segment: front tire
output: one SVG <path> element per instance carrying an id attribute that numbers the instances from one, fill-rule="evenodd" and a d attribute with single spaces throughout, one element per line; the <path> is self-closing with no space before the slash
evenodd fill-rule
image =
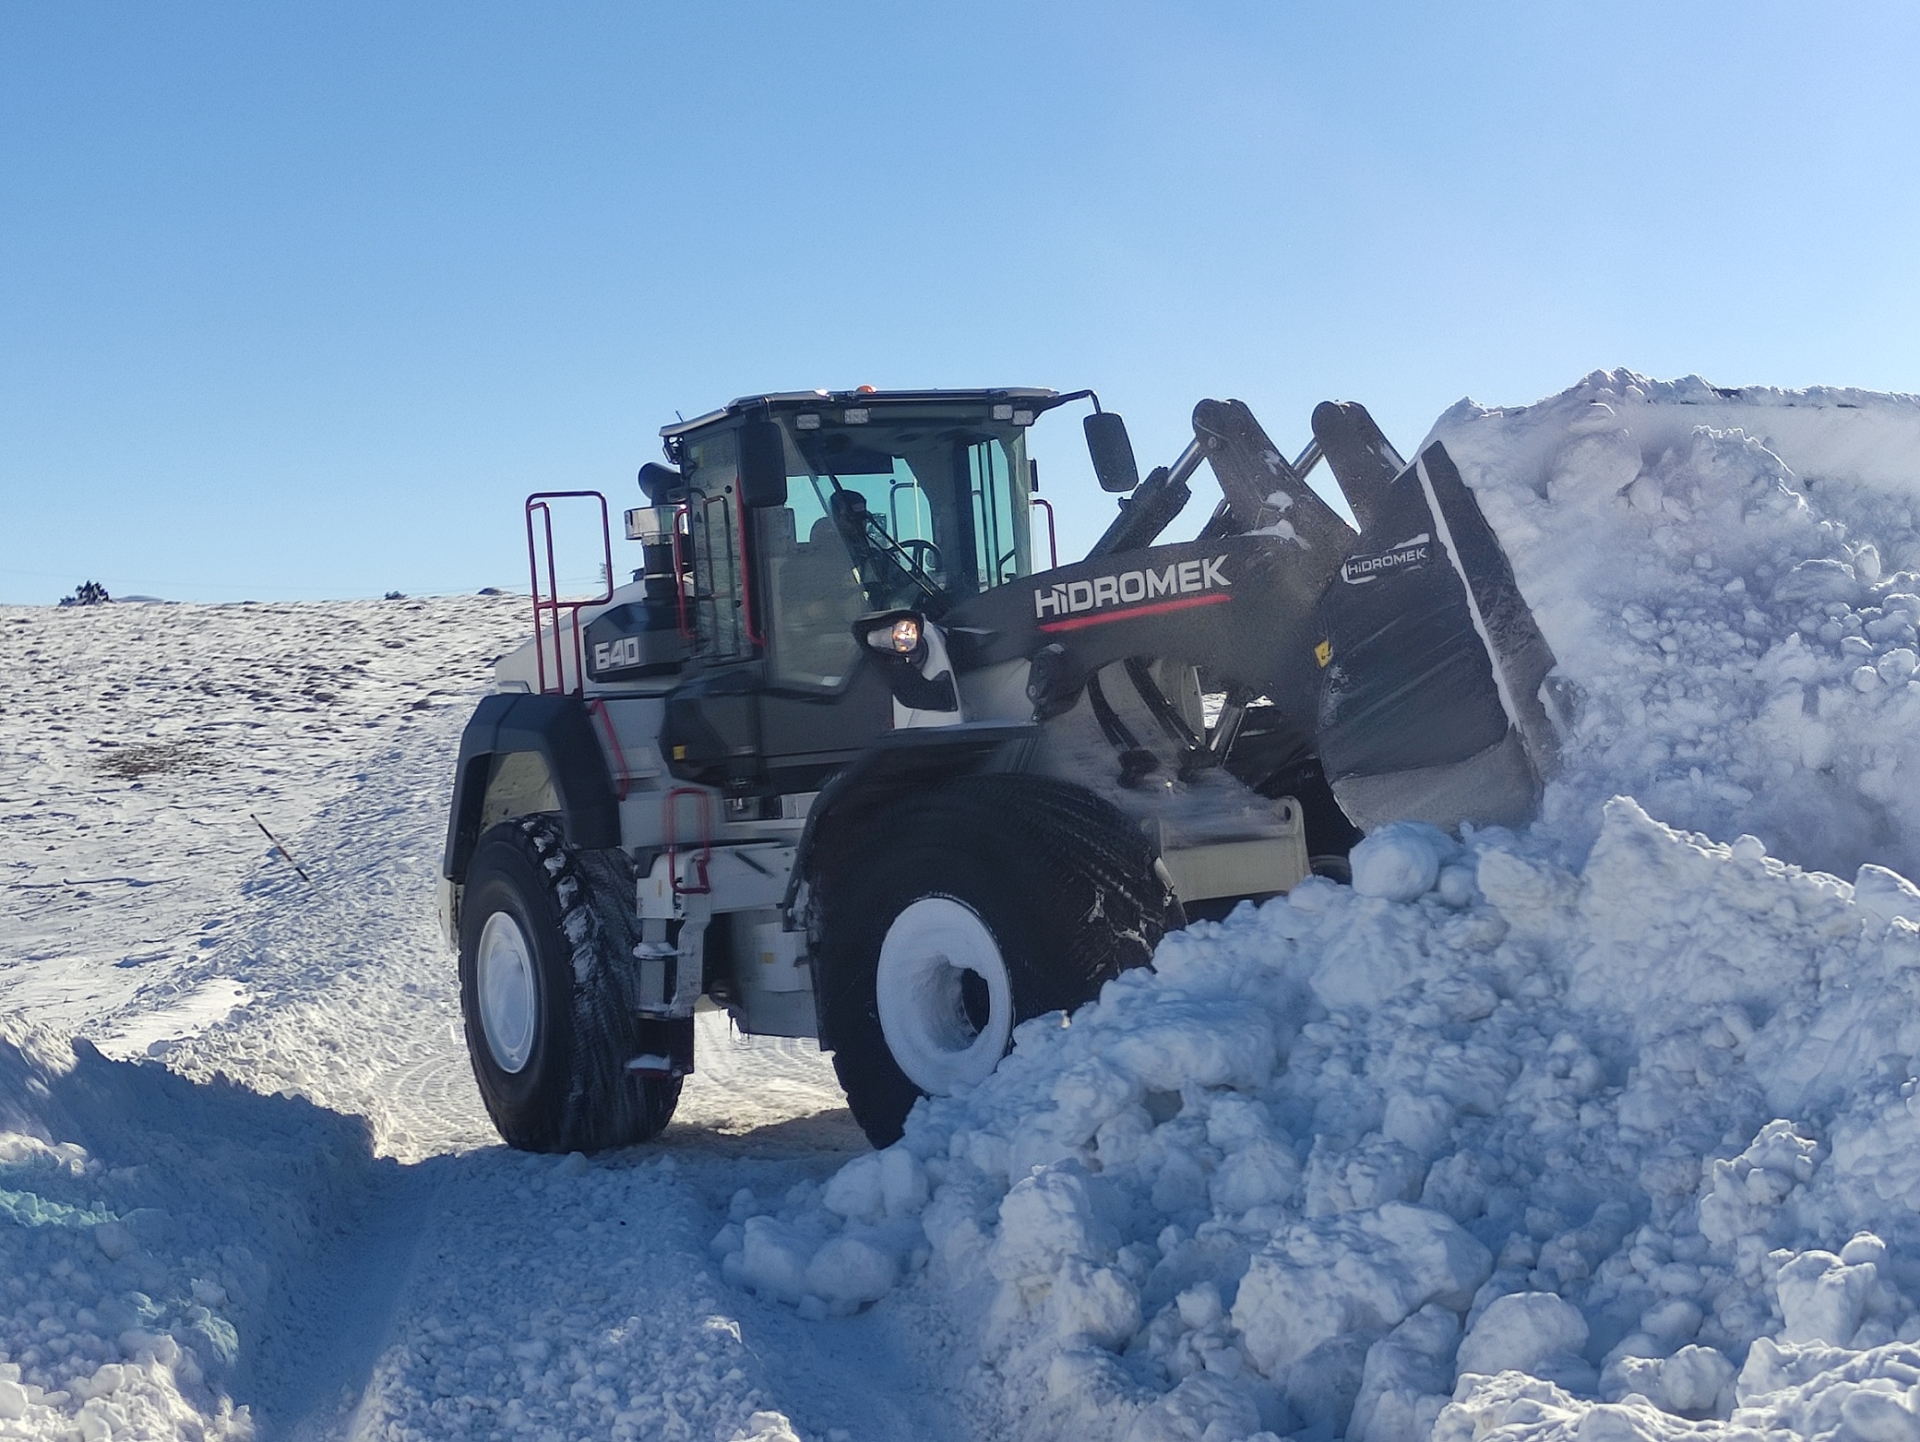
<path id="1" fill-rule="evenodd" d="M 679 1098 L 680 1079 L 638 1075 L 626 1063 L 643 1051 L 638 1022 L 621 985 L 620 969 L 635 942 L 632 867 L 623 853 L 570 850 L 556 818 L 542 814 L 503 822 L 481 836 L 469 867 L 460 918 L 460 987 L 469 1056 L 483 1101 L 502 1138 L 515 1148 L 537 1152 L 598 1151 L 648 1141 L 665 1127 Z"/>
<path id="2" fill-rule="evenodd" d="M 991 775 L 950 780 L 901 805 L 863 832 L 858 847 L 838 848 L 812 882 L 809 926 L 821 970 L 823 1020 L 836 1070 L 856 1120 L 876 1147 L 897 1141 L 914 1102 L 923 1095 L 946 1095 L 986 1079 L 1004 1055 L 1019 1022 L 1091 1001 L 1108 979 L 1147 961 L 1178 910 L 1144 834 L 1117 809 L 1081 788 L 1040 776 Z"/>

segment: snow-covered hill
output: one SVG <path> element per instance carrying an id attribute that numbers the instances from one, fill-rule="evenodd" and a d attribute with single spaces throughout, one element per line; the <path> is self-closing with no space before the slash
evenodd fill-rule
<path id="1" fill-rule="evenodd" d="M 1524 836 L 1389 828 L 1363 844 L 1352 890 L 1323 883 L 1178 935 L 1076 1016 L 1027 1024 L 1001 1071 L 970 1094 L 917 1109 L 899 1146 L 870 1153 L 812 1048 L 701 1034 L 700 1072 L 659 1144 L 591 1161 L 517 1157 L 496 1145 L 473 1093 L 430 901 L 452 748 L 487 661 L 525 627 L 511 600 L 0 611 L 0 816 L 0 1435 L 921 1439 L 1021 1436 L 1183 1442 L 1295 1435 L 1311 1442 L 1790 1435 L 1920 1442 L 1920 895 L 1920 680 L 1920 401 L 1847 392 L 1726 392 L 1619 372 L 1522 410 L 1455 407 L 1437 426 L 1502 538 L 1579 704 L 1544 820 Z"/>

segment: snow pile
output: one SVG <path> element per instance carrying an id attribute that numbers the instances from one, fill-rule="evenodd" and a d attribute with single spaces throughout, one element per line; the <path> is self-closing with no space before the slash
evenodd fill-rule
<path id="1" fill-rule="evenodd" d="M 298 1101 L 257 1096 L 229 1083 L 198 1087 L 153 1065 L 110 1062 L 85 1042 L 68 1045 L 0 1020 L 0 1401 L 0 1435 L 63 1437 L 251 1437 L 254 1420 L 230 1399 L 230 1385 L 258 1344 L 278 1288 L 315 1247 L 341 1224 L 374 1165 L 366 1127 Z"/>
<path id="2" fill-rule="evenodd" d="M 858 1310 L 922 1267 L 980 1327 L 984 1373 L 1031 1435 L 1220 1441 L 1269 1434 L 1370 1442 L 1531 1434 L 1655 1438 L 1736 1429 L 1920 1440 L 1920 893 L 1897 872 L 1917 869 L 1920 684 L 1910 681 L 1920 551 L 1901 454 L 1920 458 L 1920 405 L 1902 398 L 1727 393 L 1618 374 L 1518 413 L 1455 408 L 1438 428 L 1499 532 L 1581 707 L 1545 820 L 1525 836 L 1386 827 L 1355 851 L 1353 889 L 1310 880 L 1288 897 L 1167 938 L 1151 970 L 1121 976 L 1080 1013 L 1026 1023 L 1000 1071 L 971 1093 L 917 1107 L 900 1145 L 770 1201 L 742 1192 L 714 1245 L 729 1279 L 820 1316 Z"/>
<path id="3" fill-rule="evenodd" d="M 1587 868 L 1574 874 L 1497 836 L 1428 854 L 1432 869 L 1470 872 L 1473 895 L 1452 903 L 1436 888 L 1407 903 L 1310 881 L 1286 900 L 1169 938 L 1150 972 L 1128 973 L 1072 1019 L 1029 1022 L 1004 1067 L 972 1094 L 919 1109 L 903 1142 L 765 1213 L 747 1196 L 716 1242 L 732 1279 L 823 1312 L 849 1310 L 881 1294 L 922 1259 L 982 1311 L 990 1357 L 1028 1387 L 1033 1429 L 1138 1438 L 1309 1432 L 1381 1441 L 1427 1435 L 1462 1377 L 1518 1371 L 1586 1398 L 1643 1396 L 1670 1421 L 1755 1408 L 1752 1424 L 1792 1426 L 1782 1378 L 1843 1361 L 1861 1376 L 1899 1376 L 1897 1338 L 1920 1342 L 1920 1281 L 1886 1259 L 1920 1241 L 1920 1122 L 1908 1108 L 1910 1059 L 1920 1047 L 1920 928 L 1856 901 L 1847 884 L 1767 858 L 1753 842 L 1724 846 L 1668 830 L 1625 799 L 1610 804 Z M 1412 827 L 1367 847 L 1431 847 Z"/>
<path id="4" fill-rule="evenodd" d="M 1512 559 L 1517 579 L 1566 675 L 1583 690 L 1569 768 L 1549 802 L 1548 821 L 1571 838 L 1589 839 L 1600 801 L 1624 791 L 1668 823 L 1726 838 L 1751 832 L 1779 857 L 1847 875 L 1867 859 L 1920 875 L 1920 690 L 1909 683 L 1920 660 L 1920 399 L 1849 391 L 1719 390 L 1700 381 L 1656 382 L 1623 372 L 1595 374 L 1569 392 L 1530 408 L 1490 411 L 1462 401 L 1435 426 Z"/>

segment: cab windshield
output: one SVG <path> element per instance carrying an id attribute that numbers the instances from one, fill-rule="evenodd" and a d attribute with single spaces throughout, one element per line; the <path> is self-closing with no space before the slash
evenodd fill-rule
<path id="1" fill-rule="evenodd" d="M 873 610 L 912 605 L 937 612 L 960 599 L 1028 573 L 1028 503 L 1023 431 L 1010 426 L 988 427 L 931 421 L 913 424 L 824 427 L 791 431 L 789 494 L 798 536 L 812 542 L 836 538 L 855 567 Z"/>
<path id="2" fill-rule="evenodd" d="M 1022 428 L 947 414 L 889 418 L 869 424 L 800 424 L 806 417 L 785 417 L 789 475 L 787 507 L 761 514 L 775 591 L 773 651 L 777 671 L 786 681 L 811 686 L 836 686 L 855 664 L 852 622 L 866 612 L 911 607 L 937 617 L 959 600 L 1031 573 L 1029 485 Z"/>

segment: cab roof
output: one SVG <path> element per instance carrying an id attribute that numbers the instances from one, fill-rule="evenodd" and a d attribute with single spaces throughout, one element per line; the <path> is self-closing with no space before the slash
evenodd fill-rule
<path id="1" fill-rule="evenodd" d="M 987 389 L 853 390 L 819 390 L 767 394 L 737 398 L 723 408 L 660 428 L 661 437 L 670 443 L 691 432 L 728 418 L 765 409 L 788 411 L 815 409 L 883 407 L 894 404 L 990 404 L 996 402 L 1022 404 L 1036 412 L 1047 410 L 1061 398 L 1056 391 L 1044 388 L 1007 387 Z"/>

